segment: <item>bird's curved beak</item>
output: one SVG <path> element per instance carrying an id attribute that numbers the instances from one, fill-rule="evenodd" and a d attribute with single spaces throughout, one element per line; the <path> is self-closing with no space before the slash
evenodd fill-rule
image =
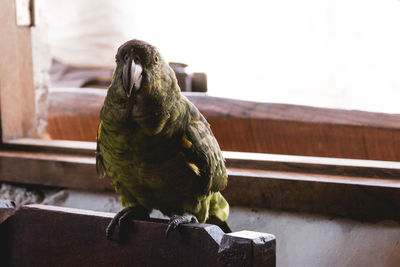
<path id="1" fill-rule="evenodd" d="M 130 97 L 132 93 L 133 88 L 135 88 L 135 91 L 139 90 L 139 89 L 141 85 L 142 76 L 142 72 L 143 70 L 141 65 L 140 64 L 136 64 L 134 60 L 131 57 L 124 65 L 122 74 L 123 88 L 128 98 L 129 97 Z"/>

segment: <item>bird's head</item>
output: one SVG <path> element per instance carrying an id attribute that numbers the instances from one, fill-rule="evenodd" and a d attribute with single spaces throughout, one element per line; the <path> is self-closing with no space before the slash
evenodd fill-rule
<path id="1" fill-rule="evenodd" d="M 180 97 L 180 89 L 177 83 L 176 77 L 174 72 L 155 47 L 143 41 L 137 40 L 130 40 L 120 46 L 116 55 L 116 61 L 117 65 L 109 92 L 120 106 L 128 103 L 127 107 L 131 115 L 137 122 L 143 120 L 155 122 L 159 120 L 166 121 L 169 115 L 169 111 Z"/>
<path id="2" fill-rule="evenodd" d="M 123 70 L 118 72 L 122 81 L 122 88 L 129 99 L 136 94 L 141 94 L 158 93 L 154 91 L 156 90 L 162 89 L 166 90 L 176 86 L 176 80 L 174 72 L 164 60 L 161 55 L 155 47 L 143 41 L 134 39 L 126 42 L 119 47 L 116 57 L 117 69 Z"/>

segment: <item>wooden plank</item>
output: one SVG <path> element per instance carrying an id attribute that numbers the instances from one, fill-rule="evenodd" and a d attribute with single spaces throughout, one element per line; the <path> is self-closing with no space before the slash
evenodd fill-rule
<path id="1" fill-rule="evenodd" d="M 400 220 L 399 210 L 400 206 L 400 180 L 390 176 L 386 178 L 363 177 L 301 172 L 278 171 L 278 170 L 236 168 L 228 166 L 228 185 L 223 194 L 232 206 L 242 206 L 302 212 L 340 216 L 365 220 L 378 220 L 389 219 Z M 95 161 L 93 157 L 32 152 L 4 151 L 0 153 L 0 176 L 2 181 L 91 190 L 114 190 L 107 179 L 98 179 L 95 172 Z"/>
<path id="2" fill-rule="evenodd" d="M 0 252 L 3 263 L 7 262 L 11 266 L 195 266 L 275 266 L 275 237 L 269 234 L 246 231 L 231 234 L 227 237 L 216 225 L 194 224 L 183 225 L 166 240 L 164 235 L 167 225 L 165 220 L 139 221 L 134 221 L 128 239 L 121 244 L 107 240 L 105 234 L 105 228 L 114 214 L 39 205 L 24 206 L 0 226 L 0 230 L 4 249 Z M 239 255 L 249 255 L 245 260 Z M 227 259 L 234 252 L 234 257 Z M 243 243 L 249 244 L 243 247 Z"/>
<path id="3" fill-rule="evenodd" d="M 222 153 L 225 159 L 228 168 L 239 168 L 259 170 L 269 170 L 304 173 L 318 173 L 322 174 L 379 178 L 390 179 L 400 179 L 400 162 L 351 159 L 303 156 L 284 155 L 274 154 L 254 153 L 223 151 Z M 92 142 L 73 141 L 63 140 L 45 140 L 37 139 L 22 138 L 10 140 L 2 146 L 6 155 L 13 155 L 11 151 L 20 152 L 38 152 L 38 157 L 48 153 L 52 156 L 57 155 L 83 156 L 92 158 L 95 153 L 96 143 Z M 14 156 L 24 155 L 24 153 L 19 153 Z"/>
<path id="4" fill-rule="evenodd" d="M 362 159 L 396 161 L 400 161 L 400 115 L 357 111 L 317 108 L 293 105 L 251 102 L 209 96 L 201 93 L 184 93 L 200 110 L 205 116 L 211 125 L 213 131 L 222 149 L 228 151 L 254 152 L 276 154 L 297 155 Z M 49 122 L 49 131 L 51 136 L 56 139 L 62 139 L 88 141 L 94 141 L 100 111 L 106 92 L 102 90 L 90 89 L 81 90 L 71 89 L 59 89 L 50 93 Z"/>
<path id="5" fill-rule="evenodd" d="M 274 236 L 268 234 L 246 231 L 236 232 L 224 235 L 222 239 L 219 251 L 219 255 L 224 257 L 219 257 L 219 264 L 223 266 L 245 266 L 247 262 L 251 259 L 251 266 L 255 267 L 270 266 L 276 266 L 276 242 Z"/>
<path id="6" fill-rule="evenodd" d="M 262 208 L 319 214 L 357 219 L 365 221 L 376 221 L 390 219 L 400 221 L 400 181 L 388 180 L 377 184 L 376 179 L 358 178 L 360 177 L 328 176 L 324 175 L 258 171 L 244 170 L 231 170 L 229 174 L 229 182 L 227 187 L 223 192 L 224 196 L 232 206 L 243 206 L 257 208 Z"/>
<path id="7" fill-rule="evenodd" d="M 386 180 L 390 181 L 394 180 L 399 181 L 400 173 L 400 162 L 342 159 L 315 157 L 291 156 L 283 155 L 230 152 L 222 151 L 223 155 L 226 160 L 227 169 L 244 169 L 254 173 L 259 173 L 263 171 L 276 171 L 294 173 L 307 177 L 307 175 L 318 174 L 328 177 L 350 177 L 373 178 L 371 180 L 377 185 L 382 184 Z M 1 168 L 3 177 L 11 176 L 6 173 L 14 172 L 14 164 L 21 165 L 32 161 L 32 164 L 50 164 L 51 161 L 60 162 L 95 165 L 94 152 L 94 143 L 83 143 L 86 145 L 79 149 L 75 149 L 80 142 L 67 141 L 62 146 L 58 147 L 51 141 L 40 140 L 39 145 L 35 142 L 39 140 L 33 139 L 33 145 L 27 145 L 17 146 L 21 150 L 0 150 L 0 162 L 5 167 Z M 92 170 L 82 172 L 86 176 L 94 176 L 94 167 Z M 31 139 L 16 140 L 15 144 L 20 144 L 31 141 Z M 24 176 L 31 177 L 33 181 L 38 178 L 30 172 Z M 43 170 L 39 167 L 37 169 L 45 174 L 47 170 Z M 21 174 L 11 175 L 16 177 L 25 177 Z M 60 151 L 68 151 L 71 153 L 60 153 Z M 60 174 L 66 172 L 59 169 Z M 65 166 L 65 170 L 71 167 Z M 13 148 L 13 145 L 7 145 Z"/>
<path id="8" fill-rule="evenodd" d="M 208 98 L 203 95 L 197 95 L 191 99 L 200 109 L 212 126 L 213 131 L 224 150 L 281 154 L 368 159 L 398 161 L 400 157 L 400 115 L 356 111 L 316 108 L 303 106 L 252 102 L 220 98 Z"/>
<path id="9" fill-rule="evenodd" d="M 106 90 L 96 89 L 86 89 L 82 88 L 76 89 L 51 89 L 49 93 L 48 128 L 49 134 L 55 139 L 62 139 L 80 141 L 95 141 L 97 131 L 93 132 L 92 130 L 97 128 L 99 121 L 99 113 L 104 101 Z M 79 111 L 75 110 L 79 106 Z M 81 114 L 78 117 L 77 114 Z M 85 101 L 80 100 L 85 99 Z"/>
<path id="10" fill-rule="evenodd" d="M 95 158 L 82 156 L 28 152 L 15 151 L 17 152 L 0 152 L 0 179 L 3 181 L 51 186 L 93 190 L 113 190 L 108 179 L 98 179 L 95 168 Z"/>
<path id="11" fill-rule="evenodd" d="M 44 152 L 63 154 L 68 154 L 92 156 L 94 155 L 96 147 L 96 143 L 94 142 L 75 141 L 65 140 L 48 140 L 33 138 L 19 138 L 15 139 L 11 139 L 2 145 L 2 149 L 5 151 L 13 151 L 13 150 L 25 152 L 39 152 L 46 153 Z"/>
<path id="12" fill-rule="evenodd" d="M 0 29 L 0 49 L 2 56 L 0 67 L 0 88 L 1 128 L 2 140 L 19 137 L 31 137 L 36 135 L 35 128 L 35 102 L 33 78 L 31 35 L 30 27 L 17 27 L 16 22 L 15 0 L 4 0 L 0 2 L 0 24 L 2 25 Z"/>
<path id="13" fill-rule="evenodd" d="M 280 171 L 298 173 L 312 173 L 328 175 L 366 177 L 375 178 L 394 179 L 398 180 L 400 177 L 400 162 L 352 159 L 305 156 L 282 155 L 276 154 L 250 153 L 223 151 L 223 155 L 226 161 L 227 168 L 238 168 L 255 170 Z"/>

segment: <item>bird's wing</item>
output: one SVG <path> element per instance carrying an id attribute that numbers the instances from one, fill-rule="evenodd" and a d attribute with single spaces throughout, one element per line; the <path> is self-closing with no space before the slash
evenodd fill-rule
<path id="1" fill-rule="evenodd" d="M 104 178 L 106 174 L 105 168 L 104 166 L 102 154 L 100 148 L 100 140 L 101 136 L 102 126 L 101 121 L 98 126 L 96 142 L 96 154 L 95 152 L 96 158 L 96 170 L 97 174 L 100 178 Z"/>
<path id="2" fill-rule="evenodd" d="M 189 101 L 186 98 L 187 103 L 187 109 L 189 121 L 184 134 L 182 144 L 185 149 L 185 157 L 189 166 L 204 180 L 204 188 L 205 192 L 211 191 L 216 192 L 224 189 L 227 183 L 227 176 L 224 159 L 217 141 L 214 136 L 208 123 L 196 107 Z"/>

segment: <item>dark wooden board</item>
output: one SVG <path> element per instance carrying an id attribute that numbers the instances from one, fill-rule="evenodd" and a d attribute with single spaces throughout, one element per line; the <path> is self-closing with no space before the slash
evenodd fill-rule
<path id="1" fill-rule="evenodd" d="M 227 236 L 217 226 L 202 224 L 192 224 L 184 225 L 170 235 L 167 241 L 164 235 L 167 225 L 165 220 L 143 221 L 133 221 L 130 234 L 125 242 L 119 243 L 107 240 L 105 234 L 105 229 L 114 214 L 39 205 L 24 206 L 0 225 L 0 232 L 3 248 L 0 252 L 2 264 L 6 263 L 10 266 L 194 266 L 275 266 L 275 237 L 269 234 L 252 232 L 248 231 L 233 233 Z M 248 255 L 244 259 L 241 255 Z"/>

